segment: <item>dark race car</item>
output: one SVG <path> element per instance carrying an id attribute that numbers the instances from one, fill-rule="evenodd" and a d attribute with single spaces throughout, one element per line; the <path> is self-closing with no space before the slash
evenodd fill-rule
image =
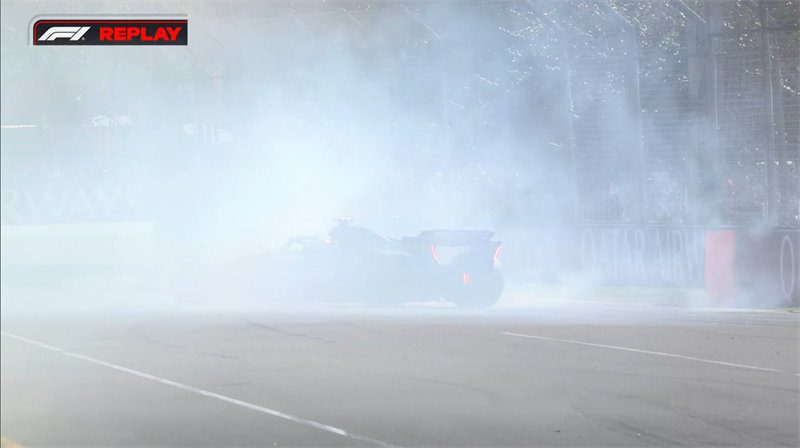
<path id="1" fill-rule="evenodd" d="M 500 242 L 492 240 L 493 232 L 481 230 L 426 230 L 415 236 L 396 239 L 384 237 L 368 229 L 352 225 L 346 219 L 331 229 L 327 238 L 301 237 L 291 239 L 282 250 L 271 258 L 271 275 L 265 275 L 262 291 L 280 295 L 321 294 L 343 300 L 363 301 L 371 304 L 394 305 L 410 301 L 444 299 L 460 307 L 479 308 L 491 306 L 498 300 L 503 289 L 503 275 L 499 268 Z"/>

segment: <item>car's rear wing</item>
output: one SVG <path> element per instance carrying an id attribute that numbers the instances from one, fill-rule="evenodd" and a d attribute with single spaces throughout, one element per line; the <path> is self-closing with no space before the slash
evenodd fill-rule
<path id="1" fill-rule="evenodd" d="M 445 247 L 450 246 L 462 246 L 473 245 L 485 242 L 489 242 L 494 232 L 482 230 L 448 230 L 441 229 L 437 230 L 426 230 L 422 232 L 416 237 L 403 237 L 404 242 L 412 243 L 412 242 L 432 244 Z"/>
<path id="2" fill-rule="evenodd" d="M 404 237 L 401 242 L 409 254 L 422 255 L 429 252 L 433 263 L 448 265 L 456 261 L 463 266 L 467 260 L 471 260 L 474 272 L 479 266 L 491 270 L 499 258 L 501 242 L 491 239 L 495 232 L 481 230 L 425 230 L 415 237 Z"/>

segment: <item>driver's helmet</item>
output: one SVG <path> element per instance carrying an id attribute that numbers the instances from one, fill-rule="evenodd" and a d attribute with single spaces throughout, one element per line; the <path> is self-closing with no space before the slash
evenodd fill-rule
<path id="1" fill-rule="evenodd" d="M 350 231 L 351 227 L 348 225 L 354 220 L 350 217 L 345 217 L 336 218 L 337 224 L 330 229 L 329 234 L 332 240 L 339 240 L 347 236 Z"/>

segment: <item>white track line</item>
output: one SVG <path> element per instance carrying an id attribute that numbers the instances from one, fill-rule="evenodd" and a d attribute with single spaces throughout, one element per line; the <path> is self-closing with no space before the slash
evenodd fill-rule
<path id="1" fill-rule="evenodd" d="M 199 395 L 211 398 L 259 412 L 341 436 L 385 447 L 392 447 L 393 445 L 374 439 L 349 432 L 339 428 L 289 414 L 206 390 L 198 388 L 175 381 L 167 379 L 84 355 L 72 352 L 38 341 L 4 331 L 1 331 L 2 335 L 10 338 L 59 353 L 71 357 L 156 382 Z"/>
<path id="2" fill-rule="evenodd" d="M 637 353 L 661 356 L 725 366 L 766 372 L 795 375 L 800 377 L 800 373 L 789 372 L 781 370 L 767 368 L 708 359 L 655 351 L 651 351 L 625 347 L 600 344 L 573 340 L 559 338 L 522 334 L 510 332 L 500 332 L 504 335 L 532 339 L 560 342 L 599 348 L 603 348 Z"/>

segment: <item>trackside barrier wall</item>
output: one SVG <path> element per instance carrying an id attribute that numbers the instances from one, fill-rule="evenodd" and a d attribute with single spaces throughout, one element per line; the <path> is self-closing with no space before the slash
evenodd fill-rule
<path id="1" fill-rule="evenodd" d="M 734 296 L 736 288 L 735 283 L 735 240 L 736 232 L 732 230 L 707 230 L 705 236 L 705 291 L 709 299 L 718 300 L 723 300 Z"/>
<path id="2" fill-rule="evenodd" d="M 620 286 L 650 286 L 705 289 L 709 298 L 722 304 L 740 302 L 763 306 L 800 305 L 800 229 L 777 229 L 757 230 L 742 228 L 709 228 L 697 226 L 620 226 L 588 225 L 573 227 L 543 227 L 499 233 L 504 249 L 503 265 L 511 278 L 525 281 Z"/>

